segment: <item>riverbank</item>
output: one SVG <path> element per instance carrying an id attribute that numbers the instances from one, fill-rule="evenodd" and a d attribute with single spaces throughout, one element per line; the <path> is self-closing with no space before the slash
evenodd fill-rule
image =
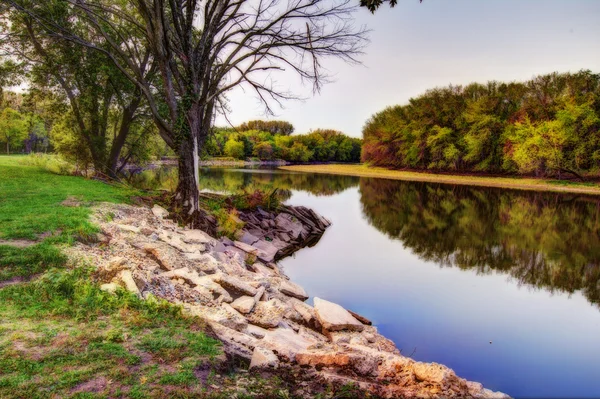
<path id="1" fill-rule="evenodd" d="M 240 395 L 251 398 L 292 397 L 301 398 L 368 397 L 426 396 L 504 397 L 456 376 L 453 371 L 441 365 L 417 362 L 401 355 L 396 347 L 364 319 L 327 300 L 315 300 L 314 308 L 305 302 L 308 296 L 303 288 L 290 281 L 274 261 L 303 245 L 309 245 L 330 223 L 306 208 L 296 207 L 258 215 L 243 214 L 246 228 L 236 240 L 216 239 L 201 231 L 182 228 L 168 218 L 164 208 L 127 205 L 139 193 L 72 176 L 60 176 L 16 162 L 16 158 L 0 157 L 0 281 L 0 349 L 0 397 L 67 397 L 96 396 L 225 398 Z"/>
<path id="2" fill-rule="evenodd" d="M 280 166 L 279 169 L 296 172 L 328 174 L 380 178 L 398 180 L 474 186 L 491 187 L 525 190 L 562 192 L 592 195 L 600 195 L 600 184 L 594 183 L 587 183 L 569 182 L 560 180 L 513 177 L 495 177 L 441 174 L 421 172 L 394 170 L 377 167 L 371 167 L 363 164 L 359 165 L 337 164 L 321 164 L 319 165 L 300 165 Z"/>

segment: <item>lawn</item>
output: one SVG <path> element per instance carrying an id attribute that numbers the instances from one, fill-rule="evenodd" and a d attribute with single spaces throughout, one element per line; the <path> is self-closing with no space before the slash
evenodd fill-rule
<path id="1" fill-rule="evenodd" d="M 88 220 L 92 204 L 102 201 L 127 202 L 136 191 L 78 177 L 55 175 L 39 167 L 23 164 L 23 157 L 0 157 L 0 398 L 175 398 L 180 397 L 227 398 L 242 385 L 246 392 L 238 397 L 276 397 L 287 393 L 277 378 L 266 380 L 258 376 L 247 378 L 229 372 L 228 363 L 224 359 L 220 342 L 208 336 L 203 324 L 197 319 L 183 315 L 180 308 L 155 298 L 143 300 L 125 290 L 119 290 L 116 295 L 102 291 L 94 281 L 94 266 L 89 264 L 68 265 L 60 247 L 92 236 L 97 229 Z M 34 241 L 31 246 L 20 248 L 13 245 L 17 239 Z"/>
<path id="2" fill-rule="evenodd" d="M 589 182 L 584 183 L 549 179 L 540 179 L 524 177 L 500 177 L 444 174 L 410 171 L 394 170 L 378 167 L 373 167 L 363 164 L 320 164 L 316 165 L 303 165 L 283 166 L 279 169 L 299 172 L 357 176 L 410 181 L 419 181 L 437 183 L 494 187 L 528 190 L 543 191 L 566 192 L 595 195 L 600 195 L 600 184 Z"/>

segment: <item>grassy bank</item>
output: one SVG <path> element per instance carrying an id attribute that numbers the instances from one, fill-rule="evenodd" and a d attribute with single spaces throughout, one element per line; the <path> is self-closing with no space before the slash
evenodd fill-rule
<path id="1" fill-rule="evenodd" d="M 88 220 L 92 205 L 99 201 L 126 202 L 137 192 L 78 177 L 56 175 L 41 168 L 23 163 L 23 157 L 0 156 L 0 398 L 223 398 L 233 397 L 240 390 L 239 398 L 262 397 L 276 397 L 287 394 L 278 379 L 230 373 L 219 342 L 209 337 L 199 319 L 183 316 L 180 308 L 157 299 L 142 300 L 123 290 L 114 295 L 100 290 L 93 277 L 94 266 L 83 260 L 75 264 L 68 263 L 62 248 L 78 240 L 91 240 L 97 230 Z M 17 247 L 15 243 L 25 243 L 26 247 Z"/>
<path id="2" fill-rule="evenodd" d="M 337 164 L 326 164 L 322 165 L 305 165 L 283 166 L 279 169 L 298 172 L 331 174 L 391 179 L 397 180 L 439 183 L 493 187 L 527 190 L 545 191 L 566 192 L 582 194 L 600 195 L 600 184 L 572 182 L 548 179 L 540 179 L 520 177 L 495 177 L 460 175 L 441 174 L 421 172 L 391 170 L 378 167 L 371 167 L 363 164 L 359 165 Z"/>

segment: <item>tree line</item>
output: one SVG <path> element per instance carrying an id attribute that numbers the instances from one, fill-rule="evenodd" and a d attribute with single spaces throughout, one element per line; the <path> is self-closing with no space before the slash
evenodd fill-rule
<path id="1" fill-rule="evenodd" d="M 575 176 L 581 178 L 592 175 L 596 176 L 600 171 L 600 75 L 583 69 L 576 73 L 554 73 L 538 76 L 528 81 L 507 83 L 491 81 L 484 84 L 474 83 L 464 86 L 451 86 L 432 89 L 420 96 L 410 99 L 408 104 L 389 107 L 371 117 L 363 128 L 364 143 L 361 160 L 377 166 L 443 171 L 503 173 L 558 177 Z"/>
<path id="2" fill-rule="evenodd" d="M 206 154 L 210 156 L 219 157 L 223 156 L 238 159 L 257 158 L 264 161 L 279 159 L 294 162 L 360 162 L 361 146 L 362 139 L 349 137 L 341 132 L 329 129 L 316 129 L 306 134 L 290 135 L 294 128 L 289 122 L 273 121 L 253 121 L 240 125 L 237 129 L 231 128 L 215 128 L 206 145 Z M 285 129 L 268 127 L 284 126 Z"/>

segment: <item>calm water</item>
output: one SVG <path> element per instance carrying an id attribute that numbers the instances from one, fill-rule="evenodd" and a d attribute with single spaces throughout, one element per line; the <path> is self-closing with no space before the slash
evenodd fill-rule
<path id="1" fill-rule="evenodd" d="M 462 377 L 481 382 L 488 388 L 505 392 L 515 397 L 600 397 L 600 198 L 394 181 L 390 180 L 289 173 L 281 171 L 205 169 L 201 184 L 203 188 L 221 191 L 261 188 L 280 188 L 289 204 L 308 206 L 330 219 L 333 225 L 314 248 L 308 248 L 281 262 L 288 275 L 311 295 L 334 301 L 373 320 L 382 333 L 393 340 L 404 354 L 419 360 L 440 362 L 452 368 Z"/>

